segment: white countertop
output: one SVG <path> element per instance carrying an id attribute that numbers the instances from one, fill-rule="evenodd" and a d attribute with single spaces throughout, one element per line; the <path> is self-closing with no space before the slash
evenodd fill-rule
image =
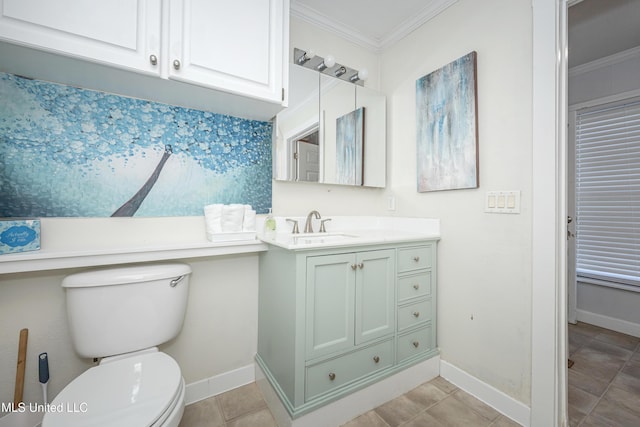
<path id="1" fill-rule="evenodd" d="M 326 232 L 291 234 L 292 224 L 285 220 L 290 219 L 298 221 L 299 230 L 303 230 L 306 218 L 300 217 L 276 217 L 277 233 L 273 236 L 266 236 L 262 234 L 258 236 L 263 242 L 290 250 L 299 250 L 346 247 L 425 240 L 438 240 L 440 236 L 440 224 L 438 219 L 395 217 L 376 217 L 331 216 L 322 218 L 332 220 L 325 223 Z M 319 220 L 313 219 L 313 226 L 318 229 Z"/>
<path id="2" fill-rule="evenodd" d="M 314 249 L 335 248 L 394 243 L 429 240 L 437 240 L 440 238 L 439 234 L 392 230 L 377 230 L 347 230 L 339 232 L 300 234 L 278 233 L 274 236 L 266 236 L 260 235 L 259 238 L 266 243 L 286 249 L 291 250 L 303 250 Z"/>
<path id="3" fill-rule="evenodd" d="M 258 252 L 268 250 L 268 246 L 259 240 L 253 240 L 222 242 L 213 242 L 204 241 L 189 243 L 172 244 L 145 246 L 114 247 L 106 249 L 89 249 L 65 251 L 41 249 L 37 251 L 0 255 L 0 274 L 85 267 L 180 259 L 227 255 Z"/>
<path id="4" fill-rule="evenodd" d="M 128 219 L 42 219 L 42 250 L 0 255 L 0 274 L 157 261 L 251 253 L 269 250 L 269 244 L 292 250 L 345 247 L 436 239 L 440 239 L 440 224 L 439 219 L 394 217 L 352 216 L 329 216 L 322 219 L 332 219 L 325 223 L 327 234 L 299 234 L 295 240 L 291 234 L 291 223 L 286 222 L 287 217 L 299 221 L 299 228 L 303 231 L 306 217 L 284 216 L 276 218 L 278 232 L 275 238 L 264 238 L 264 242 L 257 239 L 220 242 L 208 242 L 205 237 L 203 217 Z M 261 215 L 256 226 L 261 230 L 265 219 Z M 313 227 L 319 230 L 319 220 L 313 219 Z"/>

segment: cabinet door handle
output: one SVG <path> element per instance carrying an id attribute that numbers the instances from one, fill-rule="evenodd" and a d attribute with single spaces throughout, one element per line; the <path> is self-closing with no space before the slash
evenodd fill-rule
<path id="1" fill-rule="evenodd" d="M 152 54 L 149 58 L 151 65 L 157 65 L 158 60 L 156 55 Z"/>
<path id="2" fill-rule="evenodd" d="M 413 287 L 415 290 L 418 290 L 420 286 L 418 285 L 420 284 L 414 284 Z"/>
<path id="3" fill-rule="evenodd" d="M 413 312 L 414 317 L 418 318 L 420 316 L 420 312 Z"/>
<path id="4" fill-rule="evenodd" d="M 331 372 L 328 376 L 331 381 L 334 381 L 336 377 L 335 373 Z"/>
<path id="5" fill-rule="evenodd" d="M 415 256 L 414 258 L 413 256 L 413 260 L 416 262 L 419 262 L 420 258 L 419 256 Z"/>
<path id="6" fill-rule="evenodd" d="M 179 70 L 181 66 L 181 65 L 180 61 L 176 59 L 176 60 L 173 61 L 173 66 L 175 70 Z"/>
<path id="7" fill-rule="evenodd" d="M 358 266 L 356 264 L 352 264 L 351 266 L 352 270 L 356 270 Z"/>
<path id="8" fill-rule="evenodd" d="M 362 262 L 358 264 L 358 267 L 361 269 L 363 269 L 364 265 Z"/>
<path id="9" fill-rule="evenodd" d="M 418 348 L 420 344 L 418 341 L 415 341 L 412 343 L 415 348 Z"/>
<path id="10" fill-rule="evenodd" d="M 376 364 L 379 363 L 380 359 L 379 356 L 375 356 L 374 355 L 373 360 Z"/>

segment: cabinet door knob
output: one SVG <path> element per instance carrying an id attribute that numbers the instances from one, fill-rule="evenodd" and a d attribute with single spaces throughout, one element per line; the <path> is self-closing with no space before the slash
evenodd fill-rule
<path id="1" fill-rule="evenodd" d="M 181 65 L 180 61 L 176 59 L 176 60 L 173 61 L 173 66 L 175 70 L 179 70 L 181 66 Z"/>
<path id="2" fill-rule="evenodd" d="M 413 287 L 415 290 L 418 290 L 420 286 L 418 285 L 420 284 L 414 284 Z"/>
<path id="3" fill-rule="evenodd" d="M 420 312 L 413 312 L 414 317 L 418 318 L 420 316 Z"/>
<path id="4" fill-rule="evenodd" d="M 356 270 L 358 266 L 356 264 L 352 264 L 351 266 L 352 270 Z"/>
<path id="5" fill-rule="evenodd" d="M 328 375 L 330 380 L 333 381 L 334 381 L 336 377 L 335 373 L 331 372 L 333 373 L 329 373 L 329 375 Z"/>
<path id="6" fill-rule="evenodd" d="M 413 256 L 413 260 L 416 262 L 419 262 L 420 258 L 419 256 L 415 256 L 414 258 Z"/>
<path id="7" fill-rule="evenodd" d="M 379 356 L 375 356 L 374 355 L 373 360 L 376 364 L 379 363 L 380 359 Z"/>
<path id="8" fill-rule="evenodd" d="M 362 262 L 358 264 L 358 267 L 361 269 L 363 269 L 364 265 Z"/>
<path id="9" fill-rule="evenodd" d="M 419 342 L 417 341 L 415 341 L 412 343 L 415 348 L 418 348 L 419 346 Z"/>
<path id="10" fill-rule="evenodd" d="M 149 58 L 151 64 L 155 66 L 156 64 L 157 66 L 158 59 L 157 61 L 157 56 L 152 54 Z"/>

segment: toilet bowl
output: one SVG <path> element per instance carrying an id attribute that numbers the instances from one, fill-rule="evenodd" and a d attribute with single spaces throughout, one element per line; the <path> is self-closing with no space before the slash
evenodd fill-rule
<path id="1" fill-rule="evenodd" d="M 42 427 L 117 427 L 177 427 L 184 411 L 184 382 L 178 365 L 170 356 L 155 349 L 115 358 L 115 360 L 104 359 L 101 364 L 86 371 L 65 387 L 52 402 L 43 420 Z"/>
<path id="2" fill-rule="evenodd" d="M 70 382 L 46 408 L 41 427 L 178 427 L 184 411 L 185 386 L 179 365 L 173 358 L 154 347 L 175 337 L 182 328 L 186 307 L 190 267 L 185 264 L 157 264 L 148 266 L 139 266 L 90 271 L 67 276 L 61 285 L 66 289 L 67 311 L 72 341 L 77 353 L 83 357 L 102 358 L 99 364 L 89 369 Z"/>

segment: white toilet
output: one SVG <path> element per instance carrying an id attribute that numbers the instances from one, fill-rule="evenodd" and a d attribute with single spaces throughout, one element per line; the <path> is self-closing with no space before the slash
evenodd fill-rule
<path id="1" fill-rule="evenodd" d="M 96 270 L 69 275 L 61 282 L 66 291 L 67 311 L 72 341 L 78 354 L 87 358 L 103 358 L 98 365 L 89 369 L 71 382 L 54 399 L 42 422 L 42 427 L 150 427 L 177 427 L 184 411 L 185 386 L 180 369 L 176 361 L 155 347 L 177 336 L 183 324 L 187 303 L 190 265 L 176 263 L 168 263 Z"/>

